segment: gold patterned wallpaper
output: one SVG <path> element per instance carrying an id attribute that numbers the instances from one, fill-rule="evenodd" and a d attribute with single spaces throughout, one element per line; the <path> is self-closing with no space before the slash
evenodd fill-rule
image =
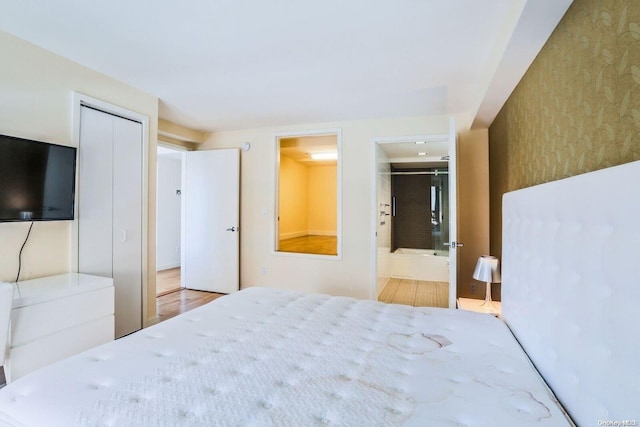
<path id="1" fill-rule="evenodd" d="M 640 0 L 575 0 L 489 129 L 490 153 L 491 254 L 501 256 L 501 200 L 504 193 L 510 191 L 640 159 Z"/>

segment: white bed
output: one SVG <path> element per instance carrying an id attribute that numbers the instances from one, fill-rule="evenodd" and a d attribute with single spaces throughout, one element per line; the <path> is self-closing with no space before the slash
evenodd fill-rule
<path id="1" fill-rule="evenodd" d="M 635 163 L 515 192 L 504 197 L 503 321 L 488 315 L 455 310 L 387 305 L 377 302 L 258 288 L 251 288 L 217 300 L 191 312 L 25 376 L 0 391 L 0 425 L 55 426 L 171 426 L 248 425 L 253 426 L 358 425 L 455 426 L 564 426 L 572 424 L 507 327 L 507 323 L 578 426 L 619 425 L 623 421 L 640 422 L 640 399 L 637 363 L 640 345 L 637 315 L 632 310 L 640 298 L 636 243 L 640 242 L 640 163 Z"/>
<path id="2" fill-rule="evenodd" d="M 552 426 L 569 425 L 564 415 L 502 321 L 488 315 L 445 309 L 422 309 L 347 298 L 303 294 L 262 288 L 252 288 L 219 299 L 201 308 L 24 377 L 0 392 L 0 406 L 6 417 L 30 426 L 84 426 L 267 425 L 290 426 L 334 424 L 349 426 L 438 425 L 535 425 Z"/>

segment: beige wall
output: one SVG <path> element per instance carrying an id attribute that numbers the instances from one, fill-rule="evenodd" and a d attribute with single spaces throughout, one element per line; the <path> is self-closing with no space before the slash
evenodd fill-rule
<path id="1" fill-rule="evenodd" d="M 280 156 L 279 203 L 279 238 L 283 239 L 308 235 L 309 194 L 308 189 L 308 174 L 307 167 L 286 156 Z"/>
<path id="2" fill-rule="evenodd" d="M 640 2 L 619 0 L 575 0 L 540 53 L 490 127 L 491 215 L 491 250 L 494 255 L 501 255 L 501 221 L 502 195 L 506 192 L 640 159 L 640 145 L 638 138 L 640 129 Z"/>
<path id="3" fill-rule="evenodd" d="M 312 165 L 308 167 L 308 186 L 309 202 L 308 207 L 309 221 L 308 226 L 309 234 L 316 235 L 337 235 L 337 167 L 333 165 L 316 166 Z"/>
<path id="4" fill-rule="evenodd" d="M 448 116 L 424 118 L 404 118 L 309 124 L 215 133 L 202 145 L 201 149 L 238 148 L 244 140 L 251 143 L 251 150 L 241 153 L 241 286 L 268 286 L 366 298 L 375 297 L 375 277 L 374 264 L 376 243 L 374 230 L 375 196 L 374 138 L 437 133 L 448 133 Z M 334 128 L 342 128 L 342 254 L 341 259 L 280 254 L 273 251 L 274 228 L 275 134 Z"/>
<path id="5" fill-rule="evenodd" d="M 279 203 L 279 238 L 284 239 L 309 235 L 337 235 L 337 167 L 333 165 L 318 166 L 302 164 L 286 156 L 280 156 Z"/>
<path id="6" fill-rule="evenodd" d="M 150 117 L 149 154 L 149 200 L 148 287 L 155 289 L 155 275 L 151 275 L 155 265 L 155 163 L 158 99 L 152 96 L 0 31 L 0 49 L 3 59 L 0 68 L 0 133 L 65 145 L 73 145 L 72 124 L 72 93 L 76 91 L 145 115 Z M 24 250 L 21 280 L 71 271 L 76 261 L 71 258 L 76 242 L 72 241 L 72 222 L 39 222 L 34 225 L 29 241 Z M 0 223 L 0 280 L 14 281 L 18 266 L 18 253 L 26 234 L 29 223 Z M 146 313 L 151 317 L 155 316 L 155 302 L 152 298 L 147 301 Z"/>
<path id="7" fill-rule="evenodd" d="M 457 251 L 457 292 L 459 297 L 472 298 L 484 298 L 486 284 L 475 281 L 472 276 L 478 256 L 489 254 L 489 188 L 488 129 L 459 133 L 457 145 L 457 177 L 458 191 L 457 195 L 458 219 L 458 240 L 465 245 Z M 495 299 L 499 299 L 499 293 L 495 293 Z M 499 284 L 493 286 L 499 291 Z M 472 289 L 476 290 L 475 294 Z"/>

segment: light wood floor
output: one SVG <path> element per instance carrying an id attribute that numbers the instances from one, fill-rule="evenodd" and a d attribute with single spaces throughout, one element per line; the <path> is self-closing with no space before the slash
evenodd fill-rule
<path id="1" fill-rule="evenodd" d="M 158 271 L 156 277 L 156 295 L 159 296 L 181 289 L 181 271 L 180 266 L 176 268 L 168 269 L 166 270 Z"/>
<path id="2" fill-rule="evenodd" d="M 182 313 L 183 313 L 212 301 L 224 295 L 224 294 L 186 289 L 182 289 L 165 294 L 156 298 L 157 310 L 159 321 L 163 321 Z"/>
<path id="3" fill-rule="evenodd" d="M 410 305 L 415 306 L 448 307 L 449 297 L 449 284 L 446 282 L 440 282 L 422 281 L 405 279 L 391 278 L 387 283 L 379 295 L 378 300 L 383 302 Z"/>
<path id="4" fill-rule="evenodd" d="M 300 237 L 285 239 L 279 241 L 279 251 L 283 252 L 306 253 L 328 255 L 337 255 L 337 236 L 325 236 L 309 235 Z"/>

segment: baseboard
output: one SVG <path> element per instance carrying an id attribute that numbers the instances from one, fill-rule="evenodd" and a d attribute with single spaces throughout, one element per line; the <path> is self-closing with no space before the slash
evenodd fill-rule
<path id="1" fill-rule="evenodd" d="M 336 230 L 330 231 L 312 230 L 308 230 L 308 235 L 322 236 L 329 236 L 336 237 L 337 235 Z"/>
<path id="2" fill-rule="evenodd" d="M 307 236 L 309 233 L 306 231 L 297 231 L 299 232 L 282 233 L 278 236 L 280 240 L 284 240 L 299 237 Z"/>
<path id="3" fill-rule="evenodd" d="M 337 233 L 334 231 L 312 230 L 302 231 L 297 232 L 287 233 L 280 234 L 280 240 L 284 240 L 294 238 L 308 236 L 331 236 L 336 237 Z"/>

